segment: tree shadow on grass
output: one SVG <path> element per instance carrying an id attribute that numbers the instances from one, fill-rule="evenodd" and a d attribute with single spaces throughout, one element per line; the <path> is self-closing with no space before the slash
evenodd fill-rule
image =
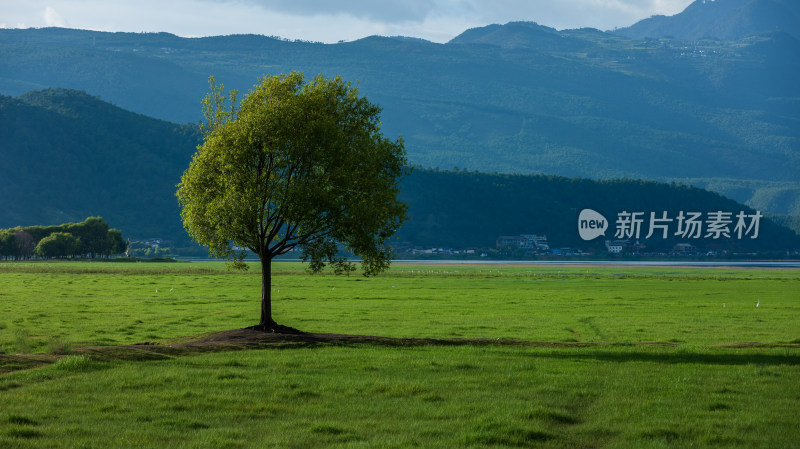
<path id="1" fill-rule="evenodd" d="M 793 343 L 781 344 L 739 343 L 696 349 L 689 349 L 667 342 L 626 343 L 566 342 L 479 338 L 406 338 L 375 336 L 319 333 L 281 334 L 260 332 L 245 328 L 214 333 L 199 339 L 174 345 L 134 346 L 128 347 L 143 352 L 137 357 L 175 356 L 188 353 L 267 348 L 278 349 L 299 349 L 320 346 L 372 346 L 395 347 L 444 346 L 479 346 L 529 348 L 533 350 L 516 352 L 519 356 L 561 359 L 587 359 L 611 362 L 648 362 L 672 364 L 743 365 L 800 365 L 800 344 Z"/>
<path id="2" fill-rule="evenodd" d="M 410 338 L 314 333 L 286 334 L 261 332 L 250 329 L 237 329 L 208 334 L 196 340 L 172 344 L 149 344 L 110 346 L 86 346 L 74 348 L 76 353 L 87 356 L 94 360 L 105 360 L 148 361 L 169 359 L 192 354 L 253 349 L 299 349 L 326 346 L 346 346 L 355 348 L 367 346 L 398 347 L 443 346 L 478 346 L 527 348 L 526 352 L 514 350 L 515 356 L 571 360 L 594 360 L 608 362 L 650 362 L 664 364 L 751 365 L 767 366 L 784 365 L 800 365 L 800 344 L 793 343 L 776 345 L 749 343 L 716 346 L 703 349 L 688 349 L 672 343 L 657 342 L 628 344 L 608 343 L 533 341 L 504 339 L 420 338 Z M 57 358 L 49 355 L 44 361 L 41 357 L 17 355 L 13 357 L 7 356 L 0 360 L 0 372 L 7 372 L 39 366 L 54 362 Z"/>

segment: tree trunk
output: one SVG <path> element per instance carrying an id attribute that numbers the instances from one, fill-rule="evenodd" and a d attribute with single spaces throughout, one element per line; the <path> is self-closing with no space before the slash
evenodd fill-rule
<path id="1" fill-rule="evenodd" d="M 277 324 L 272 318 L 271 309 L 271 257 L 264 256 L 260 256 L 262 273 L 261 315 L 259 325 L 248 327 L 248 329 L 265 332 L 289 334 L 304 334 L 304 332 L 291 327 Z"/>
<path id="2" fill-rule="evenodd" d="M 266 331 L 274 328 L 276 324 L 271 315 L 271 258 L 266 256 L 259 257 L 261 261 L 262 279 L 261 308 L 261 313 L 259 327 Z"/>

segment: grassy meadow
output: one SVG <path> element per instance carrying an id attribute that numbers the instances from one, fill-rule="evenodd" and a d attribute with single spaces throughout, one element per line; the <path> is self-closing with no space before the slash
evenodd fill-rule
<path id="1" fill-rule="evenodd" d="M 456 345 L 281 344 L 258 349 L 183 354 L 125 350 L 92 353 L 84 346 L 159 345 L 192 340 L 206 334 L 255 324 L 259 312 L 260 271 L 229 272 L 223 263 L 42 263 L 0 263 L 0 447 L 168 447 L 172 448 L 449 447 L 635 448 L 680 447 L 800 448 L 800 270 L 593 267 L 396 265 L 387 273 L 373 278 L 306 274 L 298 263 L 276 263 L 273 267 L 274 316 L 278 322 L 307 331 L 401 337 L 470 338 L 532 341 L 524 345 L 476 343 Z"/>

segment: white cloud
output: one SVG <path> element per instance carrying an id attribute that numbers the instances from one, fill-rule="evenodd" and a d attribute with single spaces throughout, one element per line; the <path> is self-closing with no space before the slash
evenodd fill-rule
<path id="1" fill-rule="evenodd" d="M 68 23 L 53 7 L 47 6 L 43 14 L 44 21 L 46 26 L 51 27 L 69 27 Z"/>

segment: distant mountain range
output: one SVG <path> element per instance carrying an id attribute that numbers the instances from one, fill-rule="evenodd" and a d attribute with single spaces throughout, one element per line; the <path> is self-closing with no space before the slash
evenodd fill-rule
<path id="1" fill-rule="evenodd" d="M 741 39 L 754 35 L 783 32 L 800 40 L 800 3 L 795 0 L 696 0 L 682 12 L 673 16 L 655 16 L 641 21 L 629 27 L 615 30 L 613 33 L 635 39 L 668 37 L 684 40 L 715 39 L 728 41 Z"/>
<path id="2" fill-rule="evenodd" d="M 81 221 L 89 216 L 102 216 L 111 226 L 121 229 L 124 237 L 139 240 L 158 238 L 173 241 L 169 246 L 183 246 L 191 244 L 180 223 L 178 204 L 174 194 L 182 172 L 186 169 L 200 139 L 195 125 L 178 125 L 126 111 L 78 90 L 51 89 L 29 93 L 17 98 L 0 96 L 0 133 L 3 145 L 0 158 L 0 229 L 23 225 L 46 225 Z M 399 232 L 398 243 L 418 247 L 491 248 L 500 235 L 546 234 L 552 246 L 604 250 L 602 238 L 590 243 L 581 240 L 577 231 L 578 213 L 584 207 L 599 211 L 612 219 L 618 211 L 666 211 L 675 218 L 680 210 L 709 212 L 717 210 L 751 214 L 755 211 L 708 191 L 677 185 L 629 180 L 599 181 L 539 175 L 508 175 L 416 169 L 402 181 L 401 199 L 409 204 L 409 219 Z M 759 239 L 688 240 L 693 244 L 716 249 L 762 251 L 800 248 L 800 236 L 766 218 L 761 221 Z M 649 248 L 670 248 L 681 240 L 674 236 L 646 241 L 642 238 Z M 772 217 L 787 225 L 786 217 Z M 613 239 L 613 225 L 606 236 Z"/>
<path id="3" fill-rule="evenodd" d="M 208 90 L 207 77 L 212 74 L 228 87 L 247 91 L 261 75 L 297 70 L 359 81 L 360 92 L 383 107 L 383 131 L 390 136 L 403 135 L 411 163 L 424 167 L 454 168 L 503 173 L 535 173 L 602 179 L 625 177 L 680 182 L 708 188 L 764 211 L 800 216 L 800 47 L 795 3 L 788 0 L 711 0 L 693 3 L 684 13 L 669 18 L 673 28 L 644 33 L 648 38 L 629 38 L 621 35 L 659 19 L 653 18 L 614 33 L 588 29 L 559 31 L 527 21 L 469 29 L 445 45 L 416 39 L 375 37 L 330 45 L 246 35 L 187 39 L 164 33 L 108 33 L 63 29 L 0 30 L 0 93 L 12 96 L 52 87 L 82 90 L 129 110 L 177 123 L 198 122 L 201 99 Z M 668 38 L 681 23 L 717 24 L 714 29 L 736 29 L 733 40 Z M 746 11 L 769 11 L 772 4 L 782 14 L 762 15 L 752 28 L 737 26 Z"/>

